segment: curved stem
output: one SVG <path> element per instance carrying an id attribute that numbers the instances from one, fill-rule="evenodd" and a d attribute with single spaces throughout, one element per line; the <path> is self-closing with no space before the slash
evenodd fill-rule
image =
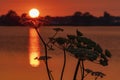
<path id="1" fill-rule="evenodd" d="M 77 75 L 80 63 L 80 59 L 78 59 L 78 60 L 75 71 L 74 75 L 73 80 L 76 80 Z"/>
<path id="2" fill-rule="evenodd" d="M 48 66 L 48 62 L 47 55 L 48 57 L 47 52 L 47 46 L 43 39 L 39 33 L 39 32 L 36 27 L 35 29 L 38 35 L 44 46 L 45 50 L 45 63 L 46 67 L 49 80 L 51 80 L 49 67 Z"/>
<path id="3" fill-rule="evenodd" d="M 58 32 L 57 32 L 51 37 L 54 38 L 57 34 Z M 51 41 L 49 40 L 46 44 L 48 45 Z"/>
<path id="4" fill-rule="evenodd" d="M 88 76 L 87 75 L 90 73 L 87 73 L 84 77 L 84 78 Z"/>
<path id="5" fill-rule="evenodd" d="M 81 78 L 82 76 L 81 80 L 84 80 L 84 61 L 82 59 L 82 75 Z"/>
<path id="6" fill-rule="evenodd" d="M 82 64 L 80 62 L 80 66 L 81 74 L 82 77 L 82 71 L 83 73 L 82 69 L 83 71 L 82 66 Z"/>
<path id="7" fill-rule="evenodd" d="M 98 77 L 95 77 L 95 80 L 97 80 Z"/>
<path id="8" fill-rule="evenodd" d="M 66 60 L 66 53 L 64 48 L 63 52 L 64 50 L 64 61 L 61 74 L 60 80 L 64 79 L 63 78 L 64 70 L 65 70 Z"/>

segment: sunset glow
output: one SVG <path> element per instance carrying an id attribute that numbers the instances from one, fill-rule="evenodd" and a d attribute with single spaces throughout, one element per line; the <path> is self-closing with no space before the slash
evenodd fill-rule
<path id="1" fill-rule="evenodd" d="M 103 12 L 106 11 L 110 13 L 115 16 L 119 16 L 120 14 L 120 0 L 98 0 L 100 1 L 96 0 L 56 0 L 58 1 L 52 0 L 47 0 L 49 1 L 41 0 L 24 0 L 26 1 L 22 0 L 1 0 L 0 5 L 0 15 L 5 14 L 11 9 L 15 11 L 20 15 L 23 13 L 28 13 L 29 10 L 33 8 L 37 8 L 39 11 L 39 9 L 43 12 L 39 15 L 44 16 L 48 15 L 53 16 L 64 16 L 71 15 L 76 11 L 80 11 L 84 13 L 85 12 L 89 12 L 94 15 L 97 16 L 103 15 Z M 6 5 L 8 6 L 5 6 Z"/>
<path id="2" fill-rule="evenodd" d="M 33 8 L 33 10 L 32 8 L 29 12 L 29 16 L 33 18 L 37 18 L 38 17 L 40 13 L 38 9 Z"/>
<path id="3" fill-rule="evenodd" d="M 40 56 L 40 47 L 37 33 L 36 32 L 34 29 L 30 28 L 29 33 L 29 37 L 30 35 L 29 40 L 29 60 L 30 64 L 32 67 L 36 67 L 39 66 L 40 62 L 41 61 L 36 60 L 35 58 Z"/>

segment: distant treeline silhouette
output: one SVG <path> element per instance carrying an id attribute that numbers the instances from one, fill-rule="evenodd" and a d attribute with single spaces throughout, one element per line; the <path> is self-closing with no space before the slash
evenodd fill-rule
<path id="1" fill-rule="evenodd" d="M 104 12 L 103 16 L 101 16 L 97 17 L 92 15 L 88 12 L 84 13 L 82 13 L 78 11 L 73 14 L 74 15 L 68 16 L 61 16 L 63 17 L 59 16 L 55 17 L 47 16 L 43 17 L 39 17 L 39 21 L 41 22 L 43 26 L 120 26 L 120 16 L 113 16 L 107 12 Z M 23 13 L 20 17 L 15 11 L 11 10 L 6 13 L 8 14 L 2 15 L 0 17 L 0 26 L 23 26 L 21 22 L 20 21 L 22 17 L 26 17 L 26 19 L 29 18 L 26 13 Z"/>

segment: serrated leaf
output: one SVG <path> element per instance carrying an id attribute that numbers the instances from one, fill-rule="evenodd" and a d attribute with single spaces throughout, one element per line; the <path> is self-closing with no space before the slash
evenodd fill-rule
<path id="1" fill-rule="evenodd" d="M 105 60 L 106 61 L 108 61 L 107 57 L 105 55 L 101 53 L 101 58 Z"/>
<path id="2" fill-rule="evenodd" d="M 36 60 L 36 59 L 39 60 L 46 60 L 46 56 L 42 56 L 38 57 L 33 58 Z M 47 56 L 47 59 L 51 59 L 52 57 L 51 56 Z"/>
<path id="3" fill-rule="evenodd" d="M 93 71 L 89 69 L 85 69 L 86 72 L 88 73 L 92 73 Z"/>
<path id="4" fill-rule="evenodd" d="M 76 36 L 74 35 L 67 35 L 68 39 L 73 40 L 75 40 Z"/>
<path id="5" fill-rule="evenodd" d="M 110 58 L 112 57 L 112 56 L 109 50 L 106 49 L 105 51 L 105 55 Z"/>
<path id="6" fill-rule="evenodd" d="M 101 58 L 100 63 L 102 66 L 107 66 L 108 65 L 108 61 L 102 60 Z"/>
<path id="7" fill-rule="evenodd" d="M 103 51 L 100 45 L 98 43 L 94 49 L 96 51 L 100 53 L 104 52 Z"/>
<path id="8" fill-rule="evenodd" d="M 87 60 L 93 61 L 97 59 L 98 57 L 98 55 L 96 54 L 94 54 L 94 52 L 90 54 L 88 54 L 87 58 L 89 59 Z"/>
<path id="9" fill-rule="evenodd" d="M 76 30 L 77 37 L 78 36 L 83 36 L 83 32 L 82 34 L 79 30 Z"/>
<path id="10" fill-rule="evenodd" d="M 55 39 L 58 44 L 60 45 L 64 44 L 67 40 L 65 38 L 59 37 Z"/>

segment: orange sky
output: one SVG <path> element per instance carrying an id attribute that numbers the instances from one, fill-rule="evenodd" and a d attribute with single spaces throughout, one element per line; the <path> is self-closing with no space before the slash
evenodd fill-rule
<path id="1" fill-rule="evenodd" d="M 15 11 L 20 15 L 25 12 L 27 13 L 29 10 L 30 9 L 34 7 L 39 9 L 41 12 L 41 16 L 51 15 L 52 16 L 60 16 L 71 15 L 76 11 L 87 12 L 87 11 L 96 16 L 104 15 L 103 14 L 104 11 L 108 11 L 111 14 L 116 16 L 120 16 L 120 0 L 1 0 L 0 3 L 0 15 L 2 14 L 6 14 L 8 11 L 9 10 L 11 9 Z"/>

